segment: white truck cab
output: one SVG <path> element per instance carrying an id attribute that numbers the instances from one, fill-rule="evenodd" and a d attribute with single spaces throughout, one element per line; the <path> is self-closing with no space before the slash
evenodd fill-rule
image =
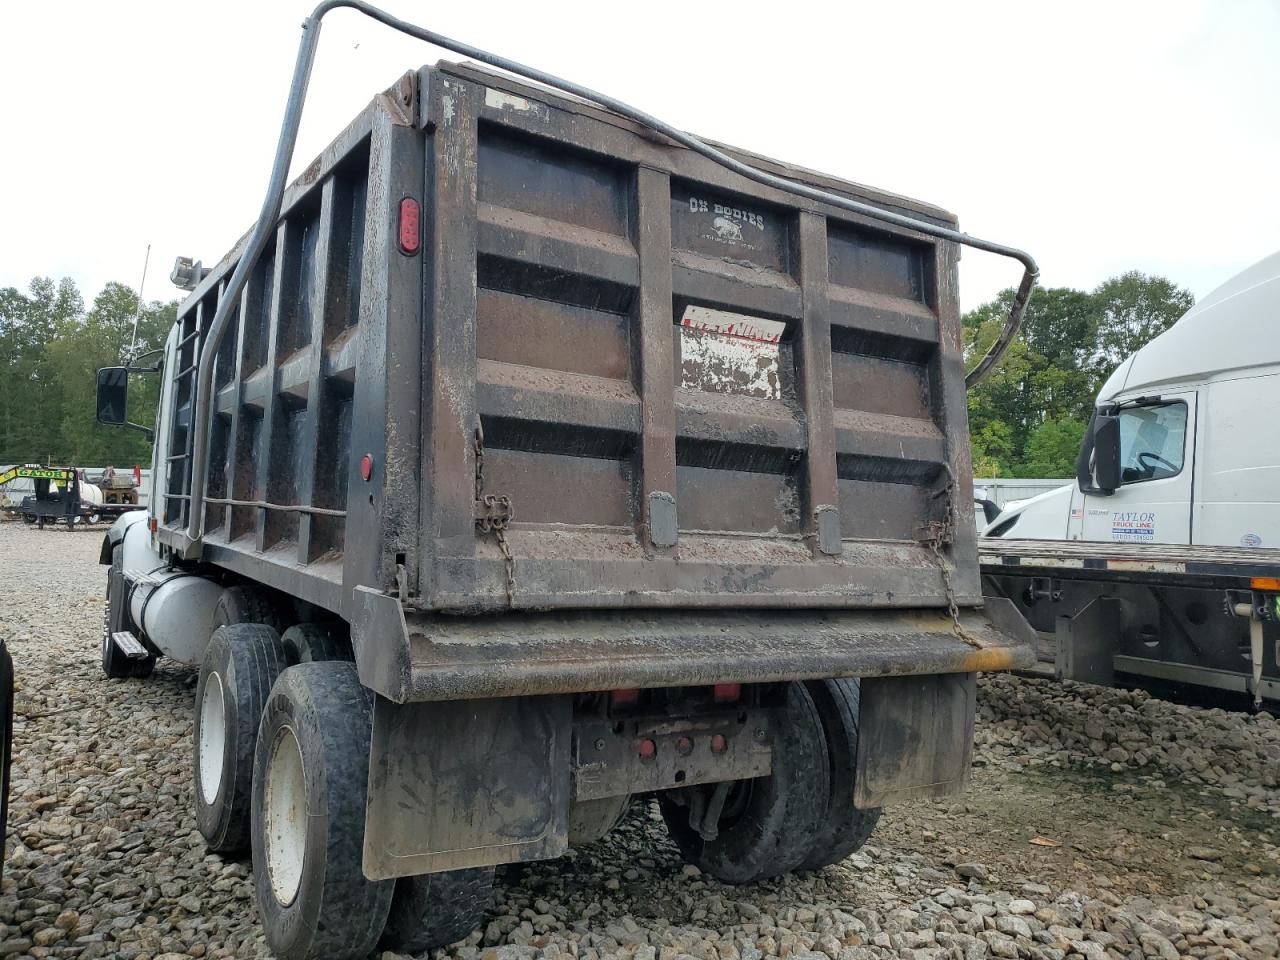
<path id="1" fill-rule="evenodd" d="M 1213 291 L 1170 328 L 1123 362 L 1103 386 L 1078 459 L 1076 482 L 1031 499 L 1003 512 L 982 531 L 987 536 L 1018 538 L 1251 547 L 1280 547 L 1280 252 L 1258 262 Z"/>

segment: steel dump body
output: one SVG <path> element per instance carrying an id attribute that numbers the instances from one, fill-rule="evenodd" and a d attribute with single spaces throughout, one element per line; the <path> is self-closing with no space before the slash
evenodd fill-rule
<path id="1" fill-rule="evenodd" d="M 757 185 L 608 111 L 466 65 L 443 64 L 411 74 L 372 103 L 289 189 L 275 239 L 253 273 L 217 357 L 202 559 L 338 613 L 359 629 L 409 616 L 409 630 L 444 630 L 456 614 L 637 608 L 664 610 L 946 608 L 945 566 L 960 606 L 980 604 L 956 284 L 956 246 Z M 179 355 L 169 370 L 172 433 L 161 441 L 168 471 L 157 503 L 160 542 L 177 547 L 189 516 L 191 395 L 197 352 L 243 242 L 199 286 L 178 312 Z M 933 222 L 954 223 L 942 210 L 740 153 L 770 171 Z M 947 478 L 954 478 L 955 519 L 939 558 L 925 540 L 945 517 Z M 504 544 L 481 522 L 509 514 Z M 399 611 L 371 614 L 391 597 Z"/>

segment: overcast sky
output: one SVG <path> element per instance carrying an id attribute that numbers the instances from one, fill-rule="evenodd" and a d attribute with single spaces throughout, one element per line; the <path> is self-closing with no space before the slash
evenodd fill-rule
<path id="1" fill-rule="evenodd" d="M 848 2 L 844 3 L 548 2 L 442 4 L 387 0 L 390 11 L 441 32 L 587 84 L 699 134 L 947 207 L 972 234 L 1025 248 L 1040 260 L 1044 284 L 1088 287 L 1132 267 L 1167 276 L 1199 296 L 1280 244 L 1280 0 L 1119 2 Z M 72 276 L 89 301 L 109 279 L 137 286 L 147 243 L 153 244 L 147 299 L 177 297 L 166 276 L 179 253 L 216 262 L 249 226 L 261 202 L 307 2 L 85 2 L 0 4 L 0 286 L 26 287 L 33 275 Z M 293 169 L 300 170 L 371 98 L 405 70 L 447 56 L 344 10 L 327 17 Z M 1018 279 L 1016 264 L 968 251 L 961 265 L 962 303 L 971 308 Z"/>

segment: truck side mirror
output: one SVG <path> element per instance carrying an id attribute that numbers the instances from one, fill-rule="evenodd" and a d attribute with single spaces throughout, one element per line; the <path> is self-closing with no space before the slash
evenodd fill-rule
<path id="1" fill-rule="evenodd" d="M 1093 471 L 1095 486 L 1103 493 L 1110 495 L 1121 485 L 1121 450 L 1119 417 L 1107 415 L 1100 415 L 1096 427 L 1094 442 Z"/>
<path id="2" fill-rule="evenodd" d="M 97 377 L 97 419 L 100 423 L 115 425 L 124 425 L 126 421 L 128 372 L 126 367 L 107 367 L 99 369 Z"/>

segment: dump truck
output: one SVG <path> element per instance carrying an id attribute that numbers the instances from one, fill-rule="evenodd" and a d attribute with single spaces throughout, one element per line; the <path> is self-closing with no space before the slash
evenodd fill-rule
<path id="1" fill-rule="evenodd" d="M 267 202 L 256 228 L 214 268 L 196 268 L 165 347 L 149 506 L 115 523 L 101 545 L 109 589 L 101 659 L 108 677 L 144 677 L 161 655 L 198 666 L 192 773 L 197 822 L 211 852 L 251 851 L 257 902 L 269 945 L 281 957 L 357 957 L 375 947 L 417 951 L 457 941 L 482 924 L 496 865 L 556 857 L 611 830 L 635 796 L 655 799 L 683 856 L 723 882 L 742 883 L 837 862 L 864 843 L 886 803 L 962 790 L 971 760 L 977 672 L 1030 664 L 1032 633 L 1006 600 L 981 600 L 956 278 L 960 245 L 1007 250 L 963 235 L 945 210 L 697 139 L 602 95 L 373 13 L 386 23 L 487 64 L 442 62 L 408 73 L 368 105 L 286 191 L 282 185 L 317 28 L 309 19 Z M 131 370 L 99 371 L 99 419 L 121 422 Z M 1019 313 L 1034 280 L 1034 260 L 1026 265 Z"/>

